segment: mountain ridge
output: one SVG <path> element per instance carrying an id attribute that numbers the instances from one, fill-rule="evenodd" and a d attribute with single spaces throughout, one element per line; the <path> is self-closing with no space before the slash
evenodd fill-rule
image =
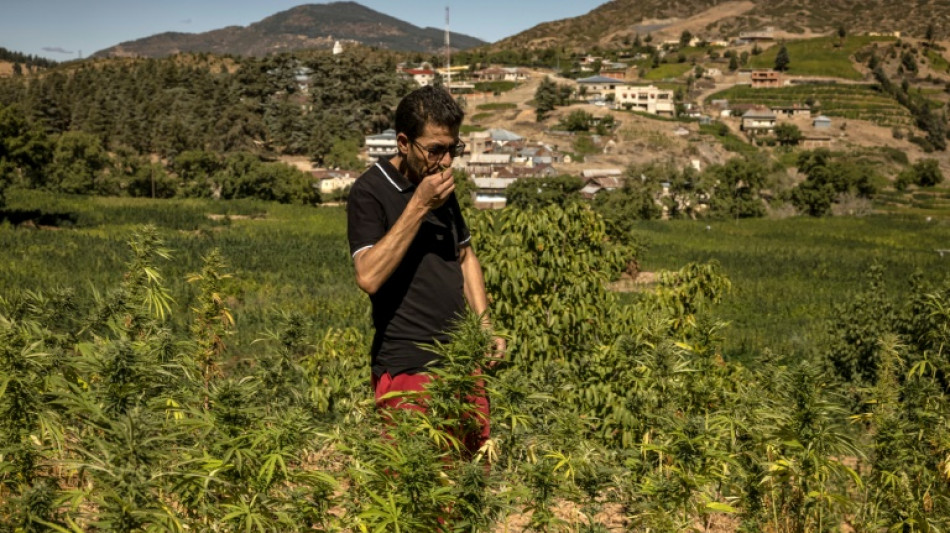
<path id="1" fill-rule="evenodd" d="M 92 58 L 121 57 L 159 57 L 187 52 L 201 52 L 250 56 L 258 56 L 310 48 L 331 48 L 336 41 L 355 42 L 365 45 L 401 51 L 431 53 L 441 52 L 444 46 L 444 30 L 428 27 L 422 28 L 388 15 L 383 14 L 352 1 L 342 1 L 325 4 L 304 4 L 272 15 L 246 26 L 230 26 L 199 33 L 165 32 L 118 44 L 92 54 Z M 484 45 L 485 41 L 459 33 L 450 33 L 452 49 L 459 50 Z"/>
<path id="2" fill-rule="evenodd" d="M 883 0 L 610 0 L 582 16 L 543 23 L 491 44 L 489 49 L 535 49 L 556 46 L 577 50 L 597 47 L 610 49 L 625 46 L 638 35 L 642 37 L 649 33 L 668 39 L 677 39 L 684 28 L 691 33 L 708 39 L 736 37 L 742 32 L 774 27 L 778 34 L 792 38 L 797 35 L 806 36 L 831 32 L 843 27 L 850 33 L 899 31 L 907 35 L 923 37 L 931 26 L 940 38 L 945 37 L 946 29 L 939 26 L 940 21 L 950 20 L 950 3 L 940 0 L 922 0 L 912 3 L 894 3 Z M 705 24 L 685 26 L 686 20 L 698 18 L 704 19 Z"/>

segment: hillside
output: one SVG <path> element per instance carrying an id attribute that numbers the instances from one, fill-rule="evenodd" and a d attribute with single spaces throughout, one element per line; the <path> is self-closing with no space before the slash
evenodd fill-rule
<path id="1" fill-rule="evenodd" d="M 92 57 L 125 57 L 130 56 L 161 57 L 183 52 L 203 52 L 258 57 L 273 53 L 312 48 L 328 49 L 338 40 L 394 50 L 429 53 L 441 51 L 444 40 L 444 31 L 436 28 L 421 28 L 365 7 L 355 2 L 336 2 L 328 4 L 303 5 L 278 13 L 246 27 L 232 26 L 202 33 L 167 32 L 124 43 L 96 52 Z M 484 41 L 463 34 L 451 33 L 451 45 L 458 50 L 483 45 Z"/>
<path id="2" fill-rule="evenodd" d="M 735 37 L 741 32 L 773 27 L 777 37 L 800 37 L 832 31 L 843 25 L 850 33 L 899 31 L 906 35 L 923 37 L 932 23 L 950 18 L 950 4 L 933 0 L 905 3 L 886 2 L 882 0 L 758 0 L 736 1 L 706 0 L 612 0 L 582 16 L 542 24 L 493 44 L 492 49 L 544 48 L 554 46 L 581 49 L 593 47 L 614 48 L 627 43 L 637 35 L 651 34 L 658 39 L 677 39 L 684 30 L 708 39 Z M 937 38 L 941 38 L 947 30 L 938 25 L 933 28 Z"/>

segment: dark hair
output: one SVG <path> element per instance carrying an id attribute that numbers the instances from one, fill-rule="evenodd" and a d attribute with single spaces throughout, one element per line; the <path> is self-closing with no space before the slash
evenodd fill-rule
<path id="1" fill-rule="evenodd" d="M 425 125 L 429 123 L 454 129 L 459 128 L 464 117 L 464 113 L 456 101 L 446 90 L 431 85 L 422 87 L 413 91 L 402 99 L 397 107 L 395 115 L 395 126 L 397 133 L 405 133 L 410 140 L 414 140 L 423 134 Z"/>

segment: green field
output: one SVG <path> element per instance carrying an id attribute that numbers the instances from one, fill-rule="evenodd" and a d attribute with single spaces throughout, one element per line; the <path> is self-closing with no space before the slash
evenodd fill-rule
<path id="1" fill-rule="evenodd" d="M 847 36 L 841 44 L 837 36 L 829 36 L 803 40 L 797 40 L 785 42 L 790 60 L 787 71 L 789 75 L 806 76 L 821 76 L 842 78 L 852 80 L 861 80 L 864 76 L 854 68 L 851 58 L 857 51 L 873 43 L 893 42 L 895 37 Z M 775 58 L 782 44 L 775 44 L 758 55 L 751 56 L 748 65 L 752 68 L 774 68 Z"/>
<path id="2" fill-rule="evenodd" d="M 500 93 L 509 91 L 518 86 L 518 83 L 513 81 L 492 81 L 488 82 L 475 82 L 475 91 L 486 92 Z"/>
<path id="3" fill-rule="evenodd" d="M 873 86 L 825 84 L 791 86 L 778 88 L 754 88 L 738 85 L 711 95 L 705 100 L 708 102 L 715 99 L 727 99 L 732 104 L 790 105 L 811 102 L 818 107 L 821 114 L 848 119 L 865 120 L 884 126 L 907 126 L 913 124 L 913 118 L 909 111 L 894 100 L 876 90 Z"/>
<path id="4" fill-rule="evenodd" d="M 850 523 L 872 532 L 903 524 L 907 506 L 929 506 L 914 516 L 933 530 L 950 524 L 950 497 L 941 469 L 950 452 L 945 353 L 950 286 L 906 289 L 915 270 L 931 283 L 946 279 L 949 259 L 934 252 L 950 243 L 950 220 L 901 215 L 847 218 L 642 223 L 633 231 L 649 249 L 639 260 L 644 271 L 669 271 L 651 288 L 619 297 L 604 286 L 608 273 L 626 264 L 630 249 L 610 238 L 596 212 L 578 204 L 468 213 L 493 306 L 492 319 L 509 336 L 508 360 L 494 369 L 484 365 L 491 341 L 477 316 L 468 316 L 449 344 L 438 347 L 442 364 L 424 398 L 427 410 L 376 411 L 368 382 L 369 302 L 356 288 L 346 247 L 344 209 L 251 202 L 70 197 L 12 190 L 0 227 L 0 444 L 0 529 L 15 531 L 205 531 L 210 523 L 219 531 L 443 531 L 581 531 L 686 531 L 721 520 L 749 531 L 831 531 Z M 458 443 L 473 428 L 469 396 L 484 387 L 492 401 L 491 441 L 472 454 Z M 884 285 L 868 292 L 864 275 L 876 264 Z M 201 265 L 212 249 L 219 249 L 226 266 Z M 169 259 L 149 243 L 151 232 L 171 251 Z M 166 314 L 156 305 L 166 288 L 172 299 Z M 909 480 L 906 486 L 887 483 L 896 476 Z"/>
<path id="5" fill-rule="evenodd" d="M 950 64 L 940 51 L 928 50 L 926 55 L 930 62 L 932 69 L 938 72 L 946 72 L 950 71 Z"/>
<path id="6" fill-rule="evenodd" d="M 856 218 L 805 218 L 741 220 L 737 222 L 675 221 L 642 223 L 641 237 L 651 245 L 642 266 L 647 270 L 674 269 L 690 261 L 719 260 L 736 289 L 724 302 L 719 316 L 732 324 L 727 336 L 728 351 L 742 359 L 761 352 L 764 347 L 795 352 L 807 352 L 815 348 L 824 336 L 827 321 L 836 315 L 835 305 L 844 303 L 865 285 L 864 275 L 872 264 L 883 264 L 888 280 L 887 289 L 893 296 L 907 291 L 910 276 L 918 270 L 937 280 L 950 273 L 950 256 L 941 257 L 935 250 L 950 248 L 950 218 L 927 221 L 925 216 L 895 216 Z"/>
<path id="7" fill-rule="evenodd" d="M 340 207 L 319 208 L 250 201 L 177 200 L 166 202 L 146 199 L 54 196 L 40 193 L 22 192 L 12 194 L 6 210 L 8 219 L 27 218 L 37 221 L 41 229 L 27 229 L 6 223 L 0 224 L 0 246 L 5 252 L 0 260 L 0 295 L 16 289 L 73 288 L 82 300 L 90 296 L 92 289 L 116 285 L 129 258 L 126 243 L 133 231 L 152 224 L 171 250 L 171 259 L 159 265 L 177 303 L 187 309 L 194 295 L 185 277 L 200 270 L 202 257 L 215 248 L 220 250 L 233 277 L 230 287 L 238 329 L 230 348 L 243 355 L 282 310 L 295 310 L 311 316 L 321 327 L 358 325 L 367 330 L 367 305 L 352 279 L 345 237 L 345 215 Z"/>
<path id="8" fill-rule="evenodd" d="M 687 73 L 694 67 L 688 62 L 682 63 L 661 63 L 658 67 L 649 69 L 642 78 L 646 80 L 656 81 L 677 78 Z"/>
<path id="9" fill-rule="evenodd" d="M 173 252 L 171 260 L 161 266 L 177 300 L 187 302 L 192 297 L 185 276 L 199 269 L 201 257 L 215 247 L 221 250 L 233 273 L 238 335 L 232 348 L 243 353 L 280 310 L 290 307 L 313 316 L 319 325 L 341 327 L 355 324 L 368 331 L 368 304 L 354 284 L 346 251 L 344 211 L 338 207 L 317 208 L 258 202 L 218 202 L 206 200 L 155 201 L 144 199 L 51 196 L 38 193 L 12 194 L 10 214 L 34 218 L 50 229 L 30 230 L 5 224 L 0 227 L 0 244 L 7 252 L 0 269 L 0 293 L 16 288 L 33 290 L 68 285 L 81 293 L 116 282 L 115 276 L 127 259 L 125 242 L 132 231 L 144 224 L 154 224 Z M 717 260 L 736 288 L 722 306 L 722 317 L 733 323 L 727 334 L 729 351 L 745 356 L 765 347 L 811 349 L 834 307 L 863 285 L 862 275 L 872 263 L 880 262 L 892 276 L 894 293 L 907 289 L 904 283 L 916 269 L 936 274 L 950 270 L 950 265 L 933 250 L 950 248 L 950 220 L 925 221 L 925 214 L 950 206 L 950 191 L 942 189 L 908 196 L 902 204 L 892 197 L 883 198 L 885 208 L 919 215 L 874 216 L 863 218 L 796 218 L 773 220 L 644 222 L 638 235 L 650 248 L 641 262 L 646 270 L 677 269 L 691 261 Z"/>
<path id="10" fill-rule="evenodd" d="M 478 104 L 475 108 L 481 111 L 492 111 L 507 110 L 516 109 L 518 106 L 514 103 L 498 102 L 500 103 L 490 103 Z"/>

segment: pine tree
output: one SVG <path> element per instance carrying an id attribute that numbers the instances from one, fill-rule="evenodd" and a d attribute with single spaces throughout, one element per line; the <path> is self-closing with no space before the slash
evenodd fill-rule
<path id="1" fill-rule="evenodd" d="M 790 63 L 790 58 L 786 46 L 783 44 L 778 52 L 776 56 L 774 65 L 774 69 L 778 71 L 783 71 L 787 70 Z"/>

